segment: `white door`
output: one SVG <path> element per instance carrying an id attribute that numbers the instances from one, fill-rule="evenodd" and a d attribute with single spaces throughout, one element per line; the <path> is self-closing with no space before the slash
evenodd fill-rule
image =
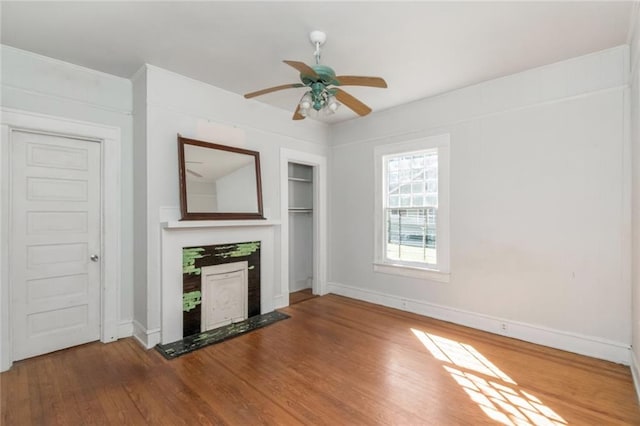
<path id="1" fill-rule="evenodd" d="M 11 285 L 11 318 L 14 361 L 100 339 L 100 256 L 101 150 L 99 142 L 14 130 L 11 138 L 11 222 L 10 263 Z"/>

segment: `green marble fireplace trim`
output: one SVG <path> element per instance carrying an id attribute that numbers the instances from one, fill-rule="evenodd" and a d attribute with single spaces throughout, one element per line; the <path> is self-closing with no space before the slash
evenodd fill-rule
<path id="1" fill-rule="evenodd" d="M 166 359 L 170 360 L 198 349 L 236 337 L 285 319 L 291 316 L 277 311 L 272 312 L 251 317 L 243 321 L 186 337 L 178 341 L 166 344 L 157 344 L 156 348 Z"/>

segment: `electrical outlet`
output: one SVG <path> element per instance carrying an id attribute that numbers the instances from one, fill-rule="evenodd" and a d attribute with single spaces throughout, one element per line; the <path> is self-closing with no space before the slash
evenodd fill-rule
<path id="1" fill-rule="evenodd" d="M 405 310 L 408 308 L 408 304 L 406 300 L 402 299 L 404 300 L 401 300 L 401 307 L 404 311 Z"/>
<path id="2" fill-rule="evenodd" d="M 501 323 L 500 324 L 500 332 L 504 334 L 507 334 L 508 332 L 508 324 L 503 322 Z"/>

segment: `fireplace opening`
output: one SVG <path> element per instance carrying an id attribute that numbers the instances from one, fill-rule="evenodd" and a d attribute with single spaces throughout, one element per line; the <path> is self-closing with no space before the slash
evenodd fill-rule
<path id="1" fill-rule="evenodd" d="M 202 332 L 247 319 L 248 262 L 244 261 L 217 265 L 201 268 L 201 328 Z"/>
<path id="2" fill-rule="evenodd" d="M 189 336 L 237 322 L 260 314 L 260 241 L 233 243 L 196 247 L 183 247 L 183 337 Z"/>

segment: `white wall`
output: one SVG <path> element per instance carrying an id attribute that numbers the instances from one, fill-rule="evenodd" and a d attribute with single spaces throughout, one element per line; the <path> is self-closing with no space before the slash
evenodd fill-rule
<path id="1" fill-rule="evenodd" d="M 186 137 L 240 147 L 260 152 L 264 214 L 269 219 L 280 220 L 280 147 L 294 149 L 328 157 L 329 151 L 326 125 L 310 120 L 292 121 L 290 112 L 274 108 L 258 102 L 153 66 L 147 66 L 146 73 L 147 108 L 146 113 L 146 159 L 136 157 L 136 167 L 146 167 L 146 250 L 148 261 L 145 281 L 135 283 L 146 287 L 146 318 L 139 321 L 146 330 L 146 344 L 150 345 L 159 338 L 160 318 L 160 222 L 179 219 L 179 194 L 177 144 L 177 133 Z M 276 265 L 280 265 L 279 245 L 276 249 Z M 273 282 L 279 283 L 279 269 Z"/>
<path id="2" fill-rule="evenodd" d="M 640 397 L 640 69 L 640 3 L 635 3 L 632 15 L 632 24 L 630 31 L 631 70 L 630 75 L 630 132 L 632 148 L 632 169 L 633 173 L 632 186 L 633 192 L 632 215 L 632 302 L 633 306 L 632 323 L 632 360 L 631 365 L 637 392 Z"/>
<path id="3" fill-rule="evenodd" d="M 133 234 L 134 239 L 133 268 L 134 285 L 133 293 L 134 319 L 133 317 L 134 333 L 140 340 L 143 335 L 146 341 L 147 325 L 147 272 L 148 268 L 147 235 L 147 135 L 147 82 L 146 67 L 143 66 L 132 78 L 133 106 L 133 184 L 134 194 L 133 207 L 134 211 L 133 218 L 134 223 Z"/>
<path id="4" fill-rule="evenodd" d="M 133 244 L 132 131 L 132 104 L 131 81 L 7 46 L 1 46 L 2 96 L 1 103 L 3 107 L 44 114 L 121 128 L 121 180 L 122 230 L 121 241 L 122 253 L 120 262 L 122 266 L 120 311 L 121 335 L 130 335 L 133 315 Z"/>
<path id="5" fill-rule="evenodd" d="M 331 195 L 331 291 L 497 332 L 505 322 L 508 335 L 628 364 L 631 339 L 630 318 L 629 242 L 630 167 L 626 135 L 628 47 L 623 46 L 490 81 L 339 124 L 332 128 L 333 149 Z M 444 133 L 451 134 L 451 278 L 448 284 L 373 272 L 373 211 L 375 191 L 373 153 L 376 146 Z"/>
<path id="6" fill-rule="evenodd" d="M 313 215 L 310 213 L 289 213 L 289 291 L 293 292 L 313 287 L 310 278 L 313 278 Z"/>

